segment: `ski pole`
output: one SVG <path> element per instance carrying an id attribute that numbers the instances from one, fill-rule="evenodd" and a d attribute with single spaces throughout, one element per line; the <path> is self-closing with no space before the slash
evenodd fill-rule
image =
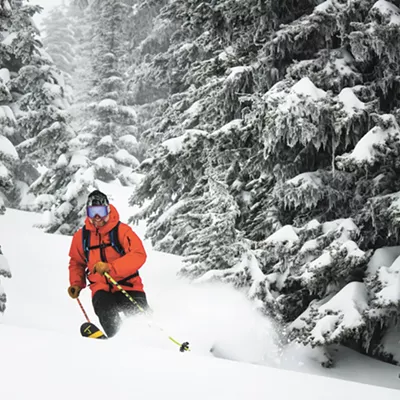
<path id="1" fill-rule="evenodd" d="M 106 272 L 104 274 L 110 281 L 110 282 L 118 288 L 133 304 L 135 304 L 142 313 L 146 313 L 146 311 L 140 306 L 138 302 L 133 299 L 113 278 Z M 181 352 L 190 351 L 188 342 L 181 343 L 173 338 L 172 336 L 167 335 L 168 337 L 171 341 L 179 346 Z M 157 325 L 157 326 L 161 332 L 165 333 L 165 332 L 163 328 Z M 150 321 L 148 321 L 150 327 L 151 326 L 152 326 Z"/>
<path id="2" fill-rule="evenodd" d="M 77 297 L 77 301 L 87 321 L 87 323 L 82 324 L 81 327 L 81 332 L 82 336 L 92 338 L 106 339 L 107 338 L 105 334 L 95 325 L 90 321 L 88 316 L 82 304 L 79 299 Z"/>
<path id="3" fill-rule="evenodd" d="M 87 313 L 86 313 L 84 308 L 82 304 L 79 299 L 78 297 L 77 300 L 77 301 L 86 319 L 90 324 L 91 322 L 88 317 Z"/>

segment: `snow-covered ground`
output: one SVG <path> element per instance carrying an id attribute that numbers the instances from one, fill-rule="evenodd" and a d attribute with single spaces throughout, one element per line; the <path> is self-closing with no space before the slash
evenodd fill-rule
<path id="1" fill-rule="evenodd" d="M 281 399 L 320 399 L 354 398 L 391 400 L 399 397 L 400 382 L 398 378 L 399 368 L 373 360 L 346 349 L 338 349 L 339 355 L 336 367 L 332 369 L 323 369 L 310 353 L 300 346 L 281 348 L 272 323 L 258 314 L 242 293 L 217 285 L 194 285 L 176 277 L 181 261 L 179 257 L 152 251 L 150 243 L 144 241 L 149 257 L 141 271 L 150 304 L 155 313 L 151 322 L 141 316 L 127 321 L 118 336 L 108 341 L 98 341 L 80 337 L 79 328 L 85 319 L 77 303 L 67 295 L 69 237 L 46 234 L 32 226 L 41 219 L 39 215 L 7 209 L 6 215 L 0 217 L 0 244 L 10 266 L 13 275 L 11 279 L 0 278 L 8 297 L 6 313 L 0 319 L 0 397 L 6 399 L 33 399 L 108 398 L 131 398 L 217 399 L 269 398 L 277 395 Z M 126 200 L 130 194 L 129 189 L 104 185 L 101 189 L 108 194 L 114 193 L 113 202 L 120 211 L 122 220 L 126 220 L 131 213 Z M 99 324 L 91 308 L 90 293 L 87 288 L 80 297 L 92 321 Z M 180 353 L 177 346 L 167 339 L 169 334 L 180 342 L 190 341 L 191 352 Z M 144 223 L 134 229 L 143 239 Z M 216 354 L 231 360 L 216 358 L 208 350 L 215 346 Z"/>

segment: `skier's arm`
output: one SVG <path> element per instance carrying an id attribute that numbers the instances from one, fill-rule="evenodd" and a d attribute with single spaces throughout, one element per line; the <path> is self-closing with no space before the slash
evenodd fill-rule
<path id="1" fill-rule="evenodd" d="M 127 276 L 133 274 L 139 270 L 146 261 L 147 255 L 141 240 L 132 230 L 129 226 L 123 236 L 121 243 L 126 253 L 124 256 L 118 259 L 111 263 L 111 271 L 115 273 L 116 276 L 122 277 Z"/>
<path id="2" fill-rule="evenodd" d="M 75 285 L 81 288 L 86 288 L 86 281 L 85 272 L 86 264 L 81 249 L 80 250 L 82 240 L 80 239 L 82 234 L 81 231 L 74 235 L 72 241 L 69 253 L 70 258 L 69 265 L 69 275 L 70 285 L 73 286 Z"/>

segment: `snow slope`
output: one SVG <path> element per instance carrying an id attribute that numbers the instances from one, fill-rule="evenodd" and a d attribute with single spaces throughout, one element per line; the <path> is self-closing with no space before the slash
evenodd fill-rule
<path id="1" fill-rule="evenodd" d="M 319 400 L 330 400 L 354 398 L 396 400 L 399 395 L 398 391 L 320 377 L 247 364 L 243 364 L 201 356 L 142 346 L 132 341 L 112 341 L 106 342 L 74 337 L 61 333 L 4 326 L 0 331 L 0 340 L 2 351 L 2 361 L 0 365 L 1 383 L 1 396 L 8 400 L 33 398 L 65 400 L 76 399 L 126 399 L 130 398 L 147 399 L 157 399 L 164 398 L 177 400 L 232 399 L 263 399 L 277 397 L 282 400 L 296 399 Z M 16 346 L 7 345 L 12 343 Z"/>
<path id="2" fill-rule="evenodd" d="M 111 397 L 121 399 L 143 396 L 147 399 L 160 398 L 189 399 L 220 398 L 241 399 L 247 397 L 255 399 L 277 396 L 281 399 L 330 399 L 355 397 L 370 400 L 379 396 L 385 400 L 398 399 L 400 386 L 398 368 L 364 357 L 349 350 L 339 349 L 342 356 L 336 368 L 330 370 L 322 369 L 304 348 L 292 346 L 282 350 L 271 323 L 257 314 L 242 293 L 216 285 L 192 285 L 174 275 L 180 264 L 179 257 L 152 251 L 149 242 L 144 242 L 150 256 L 141 272 L 154 316 L 152 322 L 141 316 L 127 321 L 118 336 L 108 341 L 98 341 L 79 337 L 79 327 L 85 319 L 76 302 L 68 297 L 68 251 L 71 238 L 46 234 L 31 226 L 40 220 L 40 215 L 7 209 L 6 215 L 0 217 L 0 244 L 9 263 L 13 275 L 12 279 L 0 279 L 8 297 L 6 313 L 0 319 L 0 397 L 8 400 L 33 398 L 50 399 L 84 398 L 90 396 L 99 400 Z M 128 194 L 125 188 L 119 188 L 114 202 L 120 210 L 123 220 L 129 215 L 129 208 L 125 205 Z M 80 298 L 92 321 L 98 323 L 91 307 L 89 290 L 84 290 Z M 190 341 L 191 353 L 180 353 L 177 346 L 167 339 L 168 334 L 181 342 Z M 224 360 L 213 357 L 209 350 L 215 344 L 219 354 L 232 360 Z M 143 224 L 135 231 L 143 237 Z M 365 385 L 353 381 L 371 383 Z"/>

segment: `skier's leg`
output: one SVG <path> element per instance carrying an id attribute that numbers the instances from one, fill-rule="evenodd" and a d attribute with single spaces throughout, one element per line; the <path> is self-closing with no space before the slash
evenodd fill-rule
<path id="1" fill-rule="evenodd" d="M 115 294 L 106 291 L 100 290 L 94 294 L 92 301 L 95 313 L 98 317 L 101 324 L 107 336 L 110 337 L 114 336 L 118 331 L 121 324 L 121 319 L 118 312 L 118 303 L 117 305 Z"/>
<path id="2" fill-rule="evenodd" d="M 126 316 L 130 316 L 138 314 L 142 312 L 137 305 L 138 304 L 142 310 L 146 311 L 146 312 L 150 310 L 148 305 L 147 298 L 145 293 L 140 291 L 127 291 L 128 294 L 133 298 L 135 302 L 130 301 L 122 292 L 119 292 L 118 300 L 117 300 L 121 311 L 123 311 Z"/>

